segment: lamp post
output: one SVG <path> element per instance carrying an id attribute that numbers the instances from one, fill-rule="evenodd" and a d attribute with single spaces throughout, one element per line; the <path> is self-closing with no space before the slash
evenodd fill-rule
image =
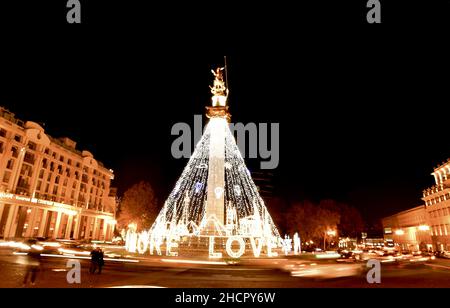
<path id="1" fill-rule="evenodd" d="M 326 239 L 327 235 L 330 236 L 334 236 L 336 235 L 336 231 L 334 230 L 329 230 L 325 232 L 324 237 L 324 246 L 323 244 L 324 250 L 323 248 L 324 252 L 326 249 L 325 244 L 326 246 Z"/>

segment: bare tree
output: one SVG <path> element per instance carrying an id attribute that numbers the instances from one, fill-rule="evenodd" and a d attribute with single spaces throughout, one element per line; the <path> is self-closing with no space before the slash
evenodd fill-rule
<path id="1" fill-rule="evenodd" d="M 138 230 L 145 230 L 150 228 L 159 211 L 158 203 L 153 189 L 149 182 L 142 181 L 130 187 L 124 194 L 120 204 L 120 208 L 118 218 L 118 222 L 119 228 L 126 228 L 131 223 L 135 223 Z"/>
<path id="2" fill-rule="evenodd" d="M 365 225 L 362 217 L 360 213 L 356 208 L 349 206 L 345 204 L 340 204 L 340 211 L 341 217 L 340 222 L 338 226 L 339 231 L 342 236 L 346 236 L 355 238 L 358 237 L 365 228 Z"/>
<path id="3" fill-rule="evenodd" d="M 308 201 L 294 204 L 287 213 L 286 220 L 288 232 L 292 234 L 295 232 L 299 232 L 301 238 L 307 241 L 312 240 L 320 243 L 328 230 L 337 230 L 337 226 L 340 220 L 340 216 L 338 211 L 324 204 L 316 205 Z"/>

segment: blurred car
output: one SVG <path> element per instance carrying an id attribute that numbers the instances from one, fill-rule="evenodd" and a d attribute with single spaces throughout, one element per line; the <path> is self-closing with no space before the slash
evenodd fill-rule
<path id="1" fill-rule="evenodd" d="M 45 249 L 40 245 L 38 245 L 38 243 L 37 239 L 31 238 L 30 239 L 26 239 L 20 242 L 16 242 L 16 245 L 12 245 L 13 248 L 15 248 L 15 252 L 23 253 L 27 253 L 31 250 L 37 250 L 42 251 Z"/>
<path id="2" fill-rule="evenodd" d="M 448 251 L 442 251 L 441 254 L 441 258 L 443 258 L 450 259 L 450 252 Z"/>
<path id="3" fill-rule="evenodd" d="M 450 258 L 450 253 L 446 251 L 435 251 L 434 254 L 436 258 Z"/>
<path id="4" fill-rule="evenodd" d="M 343 264 L 337 263 L 333 261 L 329 261 L 325 262 L 303 262 L 299 264 L 291 264 L 284 269 L 289 271 L 293 277 L 299 277 L 319 279 L 330 279 L 346 277 L 353 276 L 360 276 L 364 271 L 364 266 L 360 264 Z"/>

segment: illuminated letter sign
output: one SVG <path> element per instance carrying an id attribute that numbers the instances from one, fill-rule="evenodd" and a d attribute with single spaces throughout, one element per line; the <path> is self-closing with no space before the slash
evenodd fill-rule
<path id="1" fill-rule="evenodd" d="M 233 258 L 238 258 L 242 256 L 244 254 L 245 250 L 245 243 L 243 239 L 241 237 L 237 236 L 233 236 L 229 237 L 226 243 L 226 250 L 229 256 Z M 236 252 L 232 250 L 232 244 L 235 240 L 236 241 L 239 243 L 239 250 Z"/>

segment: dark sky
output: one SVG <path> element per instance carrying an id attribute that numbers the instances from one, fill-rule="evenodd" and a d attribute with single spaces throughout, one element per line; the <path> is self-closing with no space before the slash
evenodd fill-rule
<path id="1" fill-rule="evenodd" d="M 180 121 L 192 123 L 194 114 L 203 114 L 205 105 L 210 103 L 211 68 L 222 64 L 224 53 L 228 56 L 231 113 L 235 122 L 280 122 L 280 163 L 275 172 L 276 193 L 289 200 L 334 198 L 358 207 L 366 217 L 380 217 L 420 204 L 421 190 L 432 184 L 432 168 L 450 155 L 449 128 L 449 49 L 446 45 L 447 36 L 432 28 L 398 26 L 389 28 L 383 25 L 376 31 L 366 25 L 319 28 L 301 18 L 282 25 L 270 21 L 259 28 L 249 20 L 243 28 L 232 31 L 211 35 L 214 19 L 196 23 L 191 33 L 175 15 L 170 20 L 145 22 L 133 20 L 128 7 L 123 21 L 104 19 L 95 23 L 91 12 L 89 23 L 75 30 L 67 25 L 54 28 L 52 18 L 43 26 L 11 27 L 11 31 L 2 38 L 1 64 L 0 104 L 15 112 L 19 118 L 45 123 L 46 132 L 55 137 L 68 136 L 77 141 L 79 149 L 86 149 L 116 173 L 115 184 L 121 192 L 140 179 L 151 181 L 162 200 L 168 195 L 187 160 L 171 158 L 170 146 L 175 137 L 169 135 L 172 125 Z M 180 22 L 165 33 L 161 27 L 175 21 Z M 208 29 L 205 41 L 199 34 L 203 28 Z M 254 170 L 257 161 L 249 161 Z"/>

